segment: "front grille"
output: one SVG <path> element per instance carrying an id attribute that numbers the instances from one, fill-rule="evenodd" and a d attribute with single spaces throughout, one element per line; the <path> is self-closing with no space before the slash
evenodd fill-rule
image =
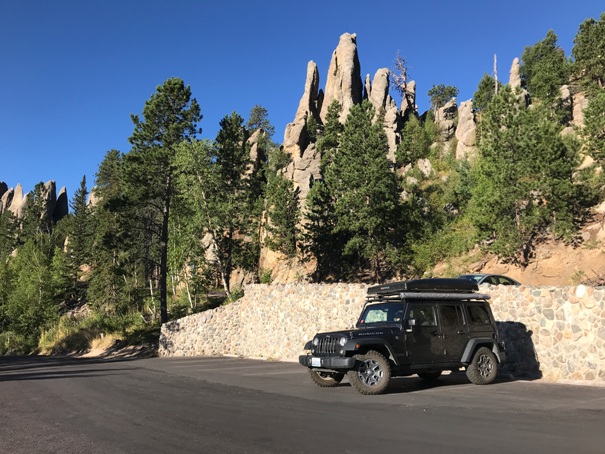
<path id="1" fill-rule="evenodd" d="M 320 354 L 335 354 L 337 350 L 338 338 L 332 337 L 324 337 L 318 339 L 318 345 L 316 346 L 315 353 Z"/>

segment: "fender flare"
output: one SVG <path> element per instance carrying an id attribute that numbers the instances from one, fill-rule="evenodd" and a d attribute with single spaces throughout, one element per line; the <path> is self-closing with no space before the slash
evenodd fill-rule
<path id="1" fill-rule="evenodd" d="M 476 338 L 470 339 L 466 346 L 461 358 L 460 362 L 466 364 L 471 362 L 472 358 L 474 352 L 478 346 L 488 346 L 493 351 L 497 358 L 500 362 L 499 352 L 500 352 L 497 342 L 493 339 L 489 337 L 484 338 Z"/>
<path id="2" fill-rule="evenodd" d="M 382 347 L 386 349 L 388 353 L 388 357 L 395 365 L 399 365 L 395 351 L 390 344 L 384 341 L 384 339 L 378 338 L 371 338 L 366 338 L 358 339 L 360 338 L 352 339 L 348 340 L 344 347 L 345 351 L 346 350 L 354 353 L 360 349 L 355 348 L 356 344 L 360 345 L 360 347 L 367 346 L 372 346 L 374 345 Z"/>

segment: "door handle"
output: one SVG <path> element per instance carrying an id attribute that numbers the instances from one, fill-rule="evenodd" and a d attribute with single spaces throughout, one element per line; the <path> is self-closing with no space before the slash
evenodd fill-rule
<path id="1" fill-rule="evenodd" d="M 441 333 L 440 333 L 436 330 L 435 330 L 430 333 L 434 336 L 438 336 L 436 337 L 440 336 Z"/>
<path id="2" fill-rule="evenodd" d="M 463 330 L 459 330 L 458 329 L 457 334 L 462 335 L 467 333 Z"/>

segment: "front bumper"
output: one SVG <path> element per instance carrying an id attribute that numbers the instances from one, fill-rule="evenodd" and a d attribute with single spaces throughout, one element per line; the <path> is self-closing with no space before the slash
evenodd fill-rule
<path id="1" fill-rule="evenodd" d="M 299 363 L 305 367 L 321 369 L 341 370 L 344 369 L 353 369 L 355 365 L 356 359 L 353 357 L 321 357 L 309 355 L 299 355 Z"/>

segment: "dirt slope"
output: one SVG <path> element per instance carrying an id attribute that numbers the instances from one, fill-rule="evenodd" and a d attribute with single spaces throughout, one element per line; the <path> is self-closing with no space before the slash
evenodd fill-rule
<path id="1" fill-rule="evenodd" d="M 507 275 L 526 285 L 537 286 L 561 286 L 576 285 L 582 283 L 594 285 L 596 284 L 605 285 L 605 237 L 604 220 L 600 218 L 585 226 L 580 233 L 581 243 L 575 247 L 557 242 L 551 241 L 538 245 L 528 267 L 524 270 L 517 266 L 500 263 L 496 257 L 492 256 L 483 257 L 467 265 L 447 266 L 438 267 L 436 275 L 443 274 L 449 269 L 458 272 L 477 272 L 503 274 Z"/>

